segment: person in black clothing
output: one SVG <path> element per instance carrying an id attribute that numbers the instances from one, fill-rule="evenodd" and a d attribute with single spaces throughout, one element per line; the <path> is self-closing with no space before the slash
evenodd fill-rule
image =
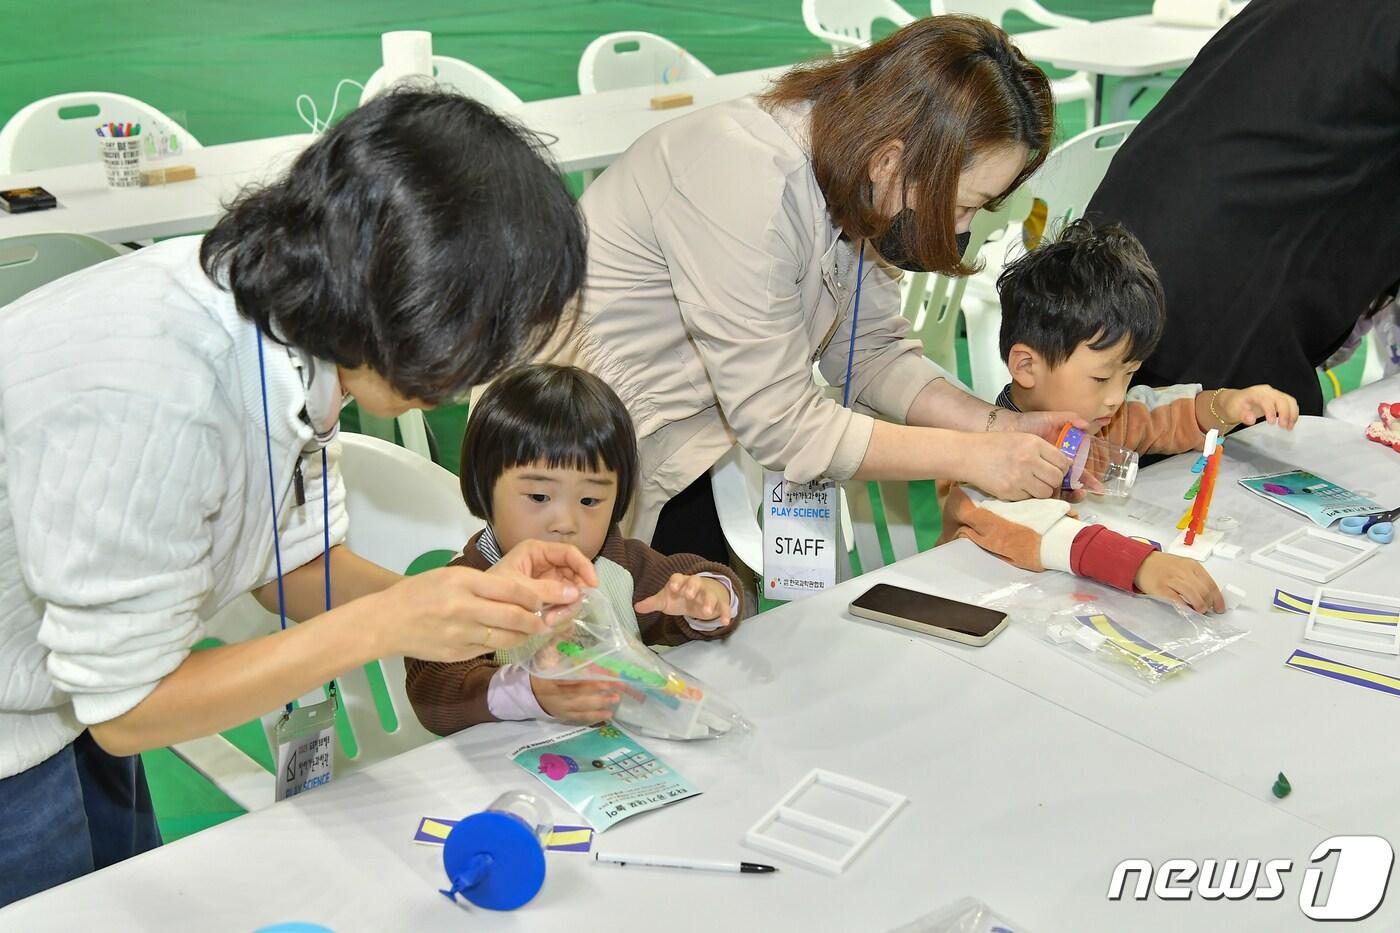
<path id="1" fill-rule="evenodd" d="M 1086 213 L 1097 222 L 1119 221 L 1143 241 L 1166 290 L 1167 326 L 1163 339 L 1136 376 L 1141 384 L 1273 385 L 1297 398 L 1304 414 L 1321 414 L 1323 400 L 1314 369 L 1342 344 L 1376 297 L 1400 275 L 1400 2 L 1389 0 L 1254 0 L 1214 38 L 1121 147 Z"/>

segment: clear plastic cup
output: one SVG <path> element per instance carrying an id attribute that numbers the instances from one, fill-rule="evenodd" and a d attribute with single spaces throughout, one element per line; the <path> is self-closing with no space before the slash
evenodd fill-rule
<path id="1" fill-rule="evenodd" d="M 1139 466 L 1139 453 L 1107 441 L 1096 435 L 1090 434 L 1069 424 L 1064 424 L 1057 439 L 1057 445 L 1073 462 L 1063 481 L 1062 488 L 1066 490 L 1085 489 L 1089 492 L 1108 497 L 1127 497 L 1136 479 Z"/>
<path id="2" fill-rule="evenodd" d="M 553 829 L 552 819 L 548 805 L 541 795 L 530 791 L 515 790 L 506 792 L 497 797 L 487 808 L 487 812 L 496 812 L 509 814 L 519 820 L 531 829 L 542 845 Z"/>
<path id="3" fill-rule="evenodd" d="M 529 903 L 544 883 L 546 839 L 554 829 L 548 805 L 540 795 L 526 791 L 510 791 L 500 795 L 484 810 L 466 817 L 454 826 L 444 843 L 443 862 L 451 887 L 440 892 L 454 901 L 459 893 L 474 905 L 495 910 L 512 910 Z"/>

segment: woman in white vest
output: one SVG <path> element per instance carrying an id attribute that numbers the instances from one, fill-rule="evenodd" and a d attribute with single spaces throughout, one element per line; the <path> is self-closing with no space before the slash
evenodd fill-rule
<path id="1" fill-rule="evenodd" d="M 969 481 L 1002 498 L 1046 497 L 1057 489 L 1069 462 L 1043 438 L 1069 416 L 1002 412 L 962 391 L 906 337 L 896 280 L 901 269 L 966 275 L 961 249 L 974 212 L 1010 191 L 1044 161 L 1055 121 L 1049 82 L 1000 29 L 978 18 L 945 16 L 921 19 L 869 48 L 792 70 L 764 96 L 722 103 L 669 122 L 642 137 L 587 190 L 581 201 L 589 229 L 589 264 L 578 334 L 555 355 L 605 377 L 623 398 L 636 424 L 642 463 L 639 501 L 629 514 L 629 532 L 668 554 L 680 550 L 726 559 L 705 473 L 735 442 L 790 480 L 943 478 Z M 811 375 L 814 361 L 832 386 L 849 385 L 850 408 L 826 397 Z"/>
<path id="2" fill-rule="evenodd" d="M 576 600 L 576 583 L 593 583 L 591 566 L 571 548 L 528 542 L 488 573 L 450 568 L 403 580 L 341 546 L 348 524 L 339 472 L 322 458 L 346 398 L 386 418 L 451 399 L 537 347 L 548 337 L 583 276 L 585 235 L 574 204 L 534 139 L 466 97 L 420 91 L 385 95 L 361 107 L 303 153 L 283 179 L 244 196 L 208 235 L 164 242 L 51 283 L 0 311 L 0 820 L 0 906 L 159 843 L 138 753 L 245 723 L 372 659 L 398 654 L 452 661 L 511 645 L 543 627 L 542 607 Z M 287 614 L 304 624 L 246 642 L 192 654 L 208 616 L 247 591 L 278 611 L 273 495 Z M 334 608 L 325 610 L 327 560 Z"/>

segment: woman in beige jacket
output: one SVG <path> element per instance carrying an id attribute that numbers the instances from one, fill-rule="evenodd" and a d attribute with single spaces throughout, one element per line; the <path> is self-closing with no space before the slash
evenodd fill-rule
<path id="1" fill-rule="evenodd" d="M 970 482 L 1001 498 L 1048 497 L 1058 488 L 1068 463 L 1041 435 L 1068 419 L 998 410 L 964 392 L 905 335 L 897 281 L 901 268 L 965 275 L 959 246 L 976 210 L 1014 188 L 1044 160 L 1054 123 L 1048 79 L 1016 51 L 1003 31 L 980 19 L 947 16 L 922 19 L 869 48 L 788 72 L 766 95 L 719 104 L 667 123 L 642 137 L 585 192 L 582 203 L 590 231 L 589 262 L 578 329 L 555 357 L 594 371 L 618 391 L 635 421 L 641 453 L 641 488 L 626 531 L 666 551 L 678 546 L 724 560 L 723 540 L 706 545 L 705 528 L 717 529 L 705 473 L 736 441 L 768 468 L 784 470 L 789 480 L 942 478 Z M 815 362 L 830 385 L 844 386 L 850 354 L 850 409 L 825 396 L 812 375 Z M 690 488 L 656 524 L 663 505 Z"/>

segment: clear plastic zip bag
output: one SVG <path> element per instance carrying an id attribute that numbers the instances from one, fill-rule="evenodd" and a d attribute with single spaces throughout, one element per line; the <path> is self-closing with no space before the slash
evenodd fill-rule
<path id="1" fill-rule="evenodd" d="M 655 653 L 640 641 L 635 629 L 621 621 L 612 602 L 601 591 L 585 588 L 576 612 L 549 632 L 535 637 L 512 650 L 497 652 L 497 660 L 519 665 L 535 677 L 558 680 L 591 680 L 618 684 L 621 697 L 612 718 L 618 725 L 646 735 L 683 740 L 714 738 L 736 731 L 749 732 L 752 727 L 735 705 L 696 678 Z"/>
<path id="2" fill-rule="evenodd" d="M 985 903 L 975 898 L 967 897 L 890 931 L 890 933 L 1030 933 L 1026 928 L 1008 920 Z"/>
<path id="3" fill-rule="evenodd" d="M 1248 631 L 1217 617 L 1206 617 L 1182 605 L 1120 591 L 1067 574 L 1046 574 L 1034 583 L 1017 583 L 983 597 L 980 604 L 1006 612 L 1014 621 L 1034 628 L 1048 642 L 1113 674 L 1127 671 L 1148 684 L 1158 684 L 1196 665 L 1199 661 L 1247 635 Z"/>

